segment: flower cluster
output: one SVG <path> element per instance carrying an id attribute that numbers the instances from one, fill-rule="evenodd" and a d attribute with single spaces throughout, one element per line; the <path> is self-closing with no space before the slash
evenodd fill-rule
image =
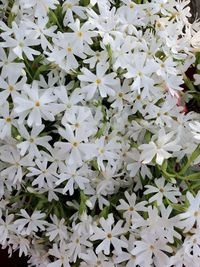
<path id="1" fill-rule="evenodd" d="M 200 174 L 198 165 L 200 161 L 200 114 L 186 110 L 186 104 L 194 95 L 194 88 L 200 85 L 200 61 L 199 22 L 190 23 L 189 1 L 171 0 L 134 1 L 130 0 L 5 0 L 0 3 L 1 17 L 0 30 L 0 244 L 4 247 L 8 247 L 9 253 L 18 250 L 20 256 L 24 254 L 29 257 L 29 266 L 44 267 L 68 267 L 72 266 L 89 267 L 171 267 L 198 267 L 200 254 Z M 191 81 L 187 75 L 188 68 L 196 69 Z"/>

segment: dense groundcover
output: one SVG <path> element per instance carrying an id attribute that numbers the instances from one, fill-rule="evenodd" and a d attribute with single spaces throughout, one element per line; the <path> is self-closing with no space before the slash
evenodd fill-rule
<path id="1" fill-rule="evenodd" d="M 189 1 L 171 0 L 134 1 L 128 0 L 10 0 L 0 1 L 0 207 L 0 244 L 12 255 L 13 251 L 28 257 L 28 265 L 39 267 L 171 267 L 200 267 L 200 117 L 198 110 L 200 99 L 200 24 L 197 20 L 192 25 L 189 21 L 190 16 Z"/>

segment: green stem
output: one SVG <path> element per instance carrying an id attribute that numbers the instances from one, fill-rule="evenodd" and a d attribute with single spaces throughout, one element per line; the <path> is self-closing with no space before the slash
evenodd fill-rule
<path id="1" fill-rule="evenodd" d="M 198 145 L 198 146 L 192 154 L 188 160 L 188 162 L 186 164 L 178 174 L 178 176 L 182 176 L 187 170 L 191 165 L 191 164 L 200 154 L 200 145 Z"/>
<path id="2" fill-rule="evenodd" d="M 23 58 L 25 65 L 25 69 L 30 79 L 33 80 L 32 74 L 30 73 L 29 68 L 29 66 L 30 68 L 29 63 L 25 55 L 23 53 Z"/>
<path id="3" fill-rule="evenodd" d="M 191 175 L 185 176 L 186 177 L 180 176 L 178 175 L 177 177 L 182 180 L 189 181 L 197 181 L 199 179 L 200 181 L 200 172 L 196 173 L 195 173 Z"/>
<path id="4" fill-rule="evenodd" d="M 58 25 L 59 29 L 63 32 L 63 29 L 59 21 L 58 20 L 58 19 L 54 12 L 51 10 L 49 13 L 49 14 L 51 17 L 54 23 Z"/>
<path id="5" fill-rule="evenodd" d="M 189 90 L 194 91 L 196 91 L 194 86 L 191 80 L 185 75 L 184 76 L 184 81 Z"/>

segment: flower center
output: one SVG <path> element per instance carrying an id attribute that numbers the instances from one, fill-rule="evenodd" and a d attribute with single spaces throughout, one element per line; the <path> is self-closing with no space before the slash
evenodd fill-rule
<path id="1" fill-rule="evenodd" d="M 199 213 L 198 211 L 195 211 L 194 214 L 195 217 L 197 217 Z"/>
<path id="2" fill-rule="evenodd" d="M 130 9 L 133 9 L 135 6 L 132 2 L 129 6 Z"/>
<path id="3" fill-rule="evenodd" d="M 99 153 L 102 154 L 106 151 L 102 148 L 103 149 L 99 149 Z"/>
<path id="4" fill-rule="evenodd" d="M 100 56 L 100 52 L 97 52 L 96 55 L 97 58 L 101 57 Z"/>
<path id="5" fill-rule="evenodd" d="M 80 127 L 80 125 L 77 121 L 77 123 L 75 123 L 75 127 L 78 128 Z"/>
<path id="6" fill-rule="evenodd" d="M 40 102 L 38 101 L 35 102 L 35 107 L 40 107 Z"/>
<path id="7" fill-rule="evenodd" d="M 65 3 L 64 6 L 65 7 L 69 9 L 71 9 L 73 7 L 71 3 Z"/>
<path id="8" fill-rule="evenodd" d="M 15 88 L 11 85 L 9 85 L 8 89 L 11 93 L 14 89 Z"/>
<path id="9" fill-rule="evenodd" d="M 150 245 L 149 249 L 150 247 L 150 251 L 151 249 L 152 251 L 156 248 L 152 245 Z"/>
<path id="10" fill-rule="evenodd" d="M 75 142 L 71 145 L 73 145 L 73 147 L 78 147 L 78 142 Z"/>
<path id="11" fill-rule="evenodd" d="M 162 28 L 160 27 L 162 26 L 160 22 L 157 21 L 156 23 L 156 27 L 158 28 Z"/>
<path id="12" fill-rule="evenodd" d="M 119 92 L 118 95 L 121 99 L 122 98 L 124 94 L 121 92 Z"/>
<path id="13" fill-rule="evenodd" d="M 67 47 L 67 52 L 71 53 L 72 52 L 72 48 L 71 47 Z"/>
<path id="14" fill-rule="evenodd" d="M 22 49 L 24 47 L 24 43 L 22 42 L 20 42 L 19 45 Z"/>
<path id="15" fill-rule="evenodd" d="M 112 238 L 112 234 L 110 233 L 108 233 L 107 236 L 110 240 Z"/>
<path id="16" fill-rule="evenodd" d="M 11 118 L 9 117 L 4 120 L 8 123 L 12 122 L 11 121 Z"/>
<path id="17" fill-rule="evenodd" d="M 100 85 L 101 83 L 101 79 L 97 79 L 96 82 L 97 85 Z"/>
<path id="18" fill-rule="evenodd" d="M 77 36 L 81 38 L 82 36 L 83 38 L 83 32 L 77 32 Z"/>

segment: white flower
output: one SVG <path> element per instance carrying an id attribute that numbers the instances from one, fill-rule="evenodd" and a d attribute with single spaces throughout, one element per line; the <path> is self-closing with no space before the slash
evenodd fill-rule
<path id="1" fill-rule="evenodd" d="M 112 244 L 118 254 L 122 252 L 122 248 L 127 248 L 127 243 L 117 237 L 120 236 L 126 232 L 126 228 L 122 228 L 123 221 L 119 220 L 116 225 L 114 225 L 113 229 L 112 227 L 114 223 L 114 219 L 112 214 L 109 214 L 108 218 L 104 220 L 103 216 L 99 221 L 102 228 L 96 227 L 95 226 L 94 232 L 94 236 L 93 234 L 90 238 L 91 241 L 98 240 L 104 240 L 97 246 L 96 251 L 97 254 L 103 251 L 106 255 L 110 254 L 110 245 Z"/>
<path id="2" fill-rule="evenodd" d="M 89 100 L 93 98 L 98 88 L 99 93 L 102 98 L 106 97 L 107 95 L 111 96 L 115 96 L 115 91 L 110 87 L 116 85 L 116 80 L 114 79 L 116 75 L 115 73 L 106 74 L 107 71 L 109 67 L 109 64 L 107 63 L 103 65 L 100 64 L 102 63 L 98 63 L 96 67 L 96 75 L 86 68 L 85 67 L 81 69 L 82 75 L 78 75 L 78 79 L 82 82 L 81 90 L 86 94 L 86 99 Z"/>
<path id="3" fill-rule="evenodd" d="M 90 235 L 92 235 L 94 232 L 93 226 L 94 226 L 93 218 L 89 215 L 88 216 L 85 210 L 79 217 L 80 222 L 73 226 L 74 230 L 78 232 L 78 234 L 83 235 L 86 233 Z M 87 205 L 86 202 L 85 204 Z"/>
<path id="4" fill-rule="evenodd" d="M 191 231 L 192 235 L 188 235 L 185 239 L 183 245 L 183 247 L 185 251 L 188 255 L 192 255 L 194 258 L 198 259 L 200 256 L 200 235 L 199 228 L 193 228 Z"/>
<path id="5" fill-rule="evenodd" d="M 46 158 L 40 160 L 36 159 L 35 162 L 38 168 L 32 167 L 26 168 L 30 171 L 29 172 L 27 175 L 27 177 L 33 177 L 34 175 L 34 179 L 31 186 L 38 185 L 38 188 L 40 188 L 44 187 L 44 184 L 47 183 L 47 184 L 51 189 L 53 186 L 53 185 L 57 180 L 58 175 L 56 172 L 56 170 L 55 165 L 52 165 L 48 166 L 48 162 Z"/>
<path id="6" fill-rule="evenodd" d="M 56 30 L 57 26 L 55 26 L 55 25 L 48 28 L 47 25 L 48 21 L 48 17 L 42 17 L 40 15 L 35 23 L 30 20 L 25 20 L 25 22 L 27 26 L 27 28 L 30 28 L 29 33 L 32 37 L 33 35 L 35 39 L 39 39 L 41 43 L 40 43 L 43 50 L 45 50 L 48 48 L 46 47 L 51 48 L 51 44 L 48 40 L 47 38 L 52 37 L 56 36 L 55 35 L 54 31 Z"/>
<path id="7" fill-rule="evenodd" d="M 145 211 L 148 209 L 144 206 L 147 204 L 147 201 L 143 201 L 136 204 L 136 197 L 135 193 L 129 194 L 126 190 L 124 194 L 127 200 L 127 203 L 125 200 L 121 199 L 119 201 L 120 203 L 121 204 L 116 207 L 118 211 L 119 210 L 125 211 L 123 213 L 123 217 L 125 218 L 127 222 L 131 219 L 133 218 L 134 219 L 135 214 L 139 211 Z"/>
<path id="8" fill-rule="evenodd" d="M 128 241 L 125 237 L 123 238 L 122 236 L 123 240 L 125 240 L 127 242 L 128 246 L 127 251 L 122 251 L 122 253 L 118 254 L 116 258 L 114 260 L 115 264 L 120 264 L 118 263 L 127 262 L 125 263 L 126 265 L 124 266 L 129 267 L 135 267 L 137 266 L 136 261 L 136 257 L 132 255 L 131 251 L 133 250 L 134 246 L 135 239 L 134 235 L 131 235 L 130 233 L 129 239 Z"/>
<path id="9" fill-rule="evenodd" d="M 172 137 L 174 136 L 174 132 L 172 132 L 165 134 L 164 128 L 160 128 L 162 129 L 158 132 L 158 137 L 156 141 L 157 142 L 151 141 L 150 140 L 149 144 L 143 144 L 138 147 L 142 152 L 140 158 L 141 159 L 143 163 L 150 163 L 155 156 L 156 156 L 156 163 L 160 165 L 163 163 L 164 159 L 167 159 L 171 157 L 173 155 L 172 154 L 168 152 L 172 152 L 180 150 L 181 146 L 179 145 L 177 145 L 177 141 L 175 140 L 171 141 Z"/>
<path id="10" fill-rule="evenodd" d="M 20 151 L 21 156 L 24 156 L 27 151 L 31 159 L 32 158 L 35 156 L 39 158 L 41 158 L 41 154 L 39 150 L 38 146 L 44 147 L 48 150 L 51 150 L 51 147 L 48 142 L 52 139 L 51 137 L 47 135 L 45 136 L 39 136 L 44 129 L 45 126 L 43 125 L 37 126 L 33 126 L 33 127 L 30 134 L 25 127 L 21 125 L 19 128 L 20 137 L 24 137 L 22 138 L 26 140 L 24 141 L 23 141 L 18 144 L 17 143 L 17 147 Z"/>
<path id="11" fill-rule="evenodd" d="M 49 61 L 54 62 L 60 66 L 63 69 L 68 72 L 71 70 L 77 69 L 79 65 L 76 56 L 80 58 L 84 59 L 85 57 L 84 53 L 77 48 L 71 41 L 67 33 L 63 33 L 59 32 L 55 38 L 53 38 L 53 41 L 55 45 L 56 46 L 51 48 L 52 52 L 51 53 L 47 52 L 45 53 L 49 56 L 48 59 Z"/>
<path id="12" fill-rule="evenodd" d="M 188 267 L 192 266 L 195 267 L 199 267 L 199 258 L 197 257 L 192 256 L 194 255 L 189 254 L 186 252 L 184 247 L 181 247 L 176 253 L 175 255 L 170 258 L 170 264 L 169 266 L 181 267 L 183 266 Z"/>
<path id="13" fill-rule="evenodd" d="M 119 79 L 117 79 L 117 83 L 113 88 L 115 92 L 115 95 L 110 97 L 108 100 L 113 102 L 111 106 L 114 108 L 117 108 L 120 112 L 124 107 L 126 102 L 129 102 L 131 97 L 130 92 L 130 84 L 129 86 L 130 81 L 128 79 L 124 81 L 122 85 Z"/>
<path id="14" fill-rule="evenodd" d="M 66 123 L 65 128 L 66 129 L 60 128 L 58 130 L 61 136 L 67 140 L 69 142 L 57 142 L 55 143 L 55 147 L 59 148 L 61 153 L 68 156 L 68 152 L 69 154 L 68 164 L 75 164 L 78 166 L 82 165 L 84 159 L 91 159 L 94 157 L 94 153 L 95 145 L 87 142 L 87 132 L 81 132 L 83 133 L 78 132 L 74 133 L 70 126 Z"/>
<path id="15" fill-rule="evenodd" d="M 12 51 L 21 59 L 23 59 L 23 53 L 25 54 L 28 59 L 32 61 L 34 59 L 33 55 L 38 55 L 41 53 L 40 52 L 36 50 L 31 48 L 30 46 L 36 46 L 40 44 L 40 41 L 36 39 L 33 39 L 29 34 L 29 37 L 26 33 L 26 29 L 22 23 L 19 28 L 15 22 L 13 22 L 13 29 L 15 38 L 13 38 L 7 35 L 4 35 L 3 37 L 5 41 L 6 42 L 2 42 L 2 47 L 9 48 L 13 48 Z"/>
<path id="16" fill-rule="evenodd" d="M 64 12 L 66 12 L 63 21 L 65 26 L 68 25 L 69 22 L 73 22 L 74 21 L 74 17 L 73 13 L 74 13 L 83 19 L 87 18 L 86 17 L 85 12 L 84 14 L 85 9 L 84 7 L 79 5 L 79 0 L 65 0 L 62 7 Z"/>
<path id="17" fill-rule="evenodd" d="M 5 245 L 8 239 L 9 238 L 10 238 L 11 233 L 14 233 L 15 231 L 15 225 L 13 223 L 14 218 L 14 214 L 8 214 L 8 211 L 6 211 L 6 215 L 4 220 L 1 212 L 0 215 L 1 215 L 0 222 L 0 241 L 2 245 Z"/>
<path id="18" fill-rule="evenodd" d="M 57 246 L 59 245 L 54 243 L 52 249 L 49 249 L 49 254 L 55 257 L 57 259 L 52 262 L 48 264 L 47 263 L 47 267 L 71 267 L 71 264 L 68 262 L 70 261 L 68 251 L 66 246 L 65 243 L 60 243 L 59 247 Z"/>
<path id="19" fill-rule="evenodd" d="M 14 80 L 15 81 L 19 80 L 18 79 L 22 74 L 22 70 L 24 67 L 25 66 L 24 63 L 19 63 L 14 61 L 17 57 L 10 49 L 8 55 L 6 54 L 4 49 L 1 46 L 0 49 L 0 67 L 2 68 L 1 71 L 1 77 L 4 78 L 8 77 Z"/>
<path id="20" fill-rule="evenodd" d="M 54 240 L 62 240 L 60 241 L 66 240 L 68 239 L 68 235 L 67 226 L 64 224 L 66 223 L 64 218 L 63 217 L 60 221 L 54 213 L 54 215 L 50 215 L 52 222 L 53 223 L 48 223 L 46 231 L 47 232 L 46 234 L 49 238 L 50 242 L 52 242 Z"/>
<path id="21" fill-rule="evenodd" d="M 4 139 L 6 137 L 11 137 L 11 133 L 12 125 L 17 126 L 17 121 L 16 117 L 17 117 L 14 113 L 9 111 L 9 103 L 7 101 L 1 106 L 0 107 L 0 139 Z"/>
<path id="22" fill-rule="evenodd" d="M 172 209 L 170 205 L 166 208 L 165 209 L 164 205 L 161 205 L 158 210 L 155 206 L 148 206 L 148 218 L 146 219 L 141 216 L 137 215 L 137 217 L 133 217 L 132 220 L 132 229 L 134 230 L 138 228 L 142 229 L 141 234 L 143 233 L 155 237 L 153 238 L 158 238 L 162 237 L 169 241 L 167 242 L 173 243 L 174 241 L 174 237 L 181 239 L 181 235 L 173 228 L 176 226 L 180 228 L 179 224 L 180 220 L 178 216 L 176 216 L 169 218 L 172 212 Z"/>
<path id="23" fill-rule="evenodd" d="M 182 221 L 180 223 L 180 227 L 182 227 L 184 228 L 184 232 L 186 232 L 190 231 L 193 227 L 196 222 L 197 227 L 199 227 L 200 225 L 200 190 L 195 197 L 188 191 L 186 195 L 189 202 L 189 206 L 185 213 L 181 213 L 179 216 L 179 217 Z"/>
<path id="24" fill-rule="evenodd" d="M 131 62 L 135 63 L 134 64 L 132 67 L 132 65 L 128 65 L 127 68 L 128 71 L 127 72 L 125 75 L 126 78 L 134 78 L 134 81 L 131 86 L 132 90 L 137 90 L 139 94 L 141 92 L 141 88 L 146 88 L 147 90 L 154 85 L 154 81 L 151 77 L 152 73 L 157 69 L 157 66 L 154 61 L 147 59 L 145 53 L 135 53 Z"/>
<path id="25" fill-rule="evenodd" d="M 200 83 L 200 74 L 194 74 L 194 78 L 195 80 L 194 84 L 197 85 L 199 85 Z M 198 70 L 200 70 L 200 64 L 198 64 L 197 67 Z M 200 32 L 199 33 L 200 35 Z"/>
<path id="26" fill-rule="evenodd" d="M 92 37 L 96 37 L 97 35 L 98 34 L 94 31 L 92 31 L 94 27 L 93 25 L 87 22 L 83 23 L 85 24 L 80 25 L 80 20 L 76 18 L 75 22 L 72 22 L 68 24 L 68 28 L 69 26 L 73 31 L 73 33 L 67 33 L 68 35 L 68 37 L 72 43 L 80 52 L 84 52 L 85 46 L 92 45 L 93 43 Z"/>
<path id="27" fill-rule="evenodd" d="M 61 121 L 64 126 L 67 124 L 71 127 L 71 129 L 77 133 L 77 135 L 82 134 L 80 133 L 85 133 L 88 137 L 96 133 L 97 131 L 96 123 L 93 117 L 90 109 L 85 107 L 77 106 L 77 108 L 72 110 L 71 109 L 70 115 L 69 117 L 69 112 L 66 112 Z"/>
<path id="28" fill-rule="evenodd" d="M 126 154 L 130 157 L 132 162 L 127 165 L 127 170 L 130 171 L 130 176 L 132 177 L 136 176 L 137 173 L 140 172 L 142 177 L 144 178 L 146 176 L 150 178 L 152 178 L 152 176 L 151 172 L 148 167 L 144 164 L 143 163 L 140 158 L 140 154 L 138 150 L 135 148 L 134 148 Z"/>
<path id="29" fill-rule="evenodd" d="M 93 69 L 98 62 L 100 62 L 104 65 L 108 59 L 108 55 L 107 51 L 104 50 L 100 51 L 99 50 L 95 51 L 93 51 L 89 46 L 85 48 L 85 52 L 88 56 L 92 56 L 89 58 L 88 57 L 82 62 L 89 64 L 91 70 L 92 69 Z"/>
<path id="30" fill-rule="evenodd" d="M 71 261 L 76 262 L 77 259 L 80 254 L 81 253 L 86 250 L 86 247 L 92 247 L 92 244 L 89 240 L 88 242 L 88 237 L 89 233 L 85 233 L 84 235 L 81 235 L 77 232 L 75 230 L 70 238 L 68 245 L 67 243 L 67 247 L 69 250 L 68 255 L 70 255 Z"/>
<path id="31" fill-rule="evenodd" d="M 63 117 L 65 117 L 71 112 L 77 109 L 79 106 L 78 104 L 83 100 L 83 96 L 80 94 L 80 90 L 79 89 L 75 89 L 73 92 L 69 93 L 69 91 L 73 88 L 74 84 L 74 82 L 70 82 L 67 86 L 61 86 L 55 89 L 54 91 L 59 100 L 59 106 L 61 111 L 65 111 L 65 113 Z"/>
<path id="32" fill-rule="evenodd" d="M 22 236 L 18 234 L 11 234 L 9 240 L 9 244 L 12 245 L 12 249 L 15 251 L 19 250 L 19 257 L 21 257 L 23 255 L 27 256 L 31 246 L 30 242 L 27 238 Z"/>
<path id="33" fill-rule="evenodd" d="M 29 155 L 24 156 L 26 157 L 21 157 L 19 151 L 15 149 L 11 149 L 10 151 L 4 151 L 0 157 L 2 161 L 7 163 L 9 164 L 7 168 L 5 168 L 1 171 L 1 175 L 7 177 L 10 182 L 12 182 L 13 185 L 21 183 L 24 173 L 24 168 L 29 166 L 33 166 L 34 164 L 31 159 Z"/>
<path id="34" fill-rule="evenodd" d="M 18 81 L 18 78 L 20 78 L 16 75 L 12 75 L 14 76 L 9 75 L 7 79 L 2 79 L 0 76 L 0 85 L 1 89 L 3 89 L 0 93 L 0 104 L 4 104 L 7 99 L 8 99 L 10 95 L 13 101 L 14 101 L 17 96 L 19 96 L 19 91 L 21 91 L 26 82 L 27 79 L 24 77 Z"/>
<path id="35" fill-rule="evenodd" d="M 100 253 L 97 255 L 95 254 L 93 250 L 90 249 L 86 252 L 88 253 L 81 253 L 79 257 L 85 261 L 81 263 L 81 267 L 92 267 L 96 266 L 101 267 L 114 267 L 114 263 L 110 262 L 108 258 L 102 253 Z"/>
<path id="36" fill-rule="evenodd" d="M 45 229 L 46 221 L 41 219 L 45 217 L 45 213 L 41 213 L 41 211 L 34 211 L 30 217 L 26 211 L 27 210 L 21 209 L 20 212 L 22 213 L 18 215 L 20 215 L 25 218 L 21 219 L 17 219 L 14 223 L 15 227 L 16 226 L 18 233 L 22 234 L 23 235 L 27 235 L 34 234 L 34 232 L 38 232 L 38 230 L 40 230 L 44 231 Z"/>
<path id="37" fill-rule="evenodd" d="M 163 252 L 167 252 L 171 253 L 173 251 L 171 247 L 168 246 L 166 241 L 164 238 L 156 239 L 153 236 L 149 235 L 144 235 L 140 241 L 136 241 L 134 242 L 134 246 L 135 246 L 131 252 L 132 254 L 136 256 L 136 260 L 135 263 L 141 266 L 147 267 L 151 266 L 153 262 L 155 262 L 157 267 L 158 266 L 165 266 L 169 263 L 169 259 L 166 253 Z"/>
<path id="38" fill-rule="evenodd" d="M 86 165 L 84 165 L 80 168 L 77 168 L 77 164 L 71 164 L 73 165 L 69 165 L 64 169 L 62 169 L 62 172 L 59 176 L 59 180 L 57 180 L 56 185 L 59 185 L 64 182 L 67 181 L 67 182 L 63 189 L 63 194 L 67 194 L 65 193 L 69 191 L 69 194 L 72 195 L 74 194 L 74 189 L 79 188 L 82 190 L 86 189 L 85 188 L 85 184 L 89 183 L 89 179 L 87 177 L 88 169 Z"/>
<path id="39" fill-rule="evenodd" d="M 14 250 L 29 257 L 28 265 L 38 267 L 68 267 L 72 266 L 89 267 L 173 267 L 199 267 L 200 249 L 200 196 L 198 174 L 200 158 L 197 147 L 200 139 L 200 116 L 189 107 L 195 97 L 191 90 L 183 90 L 187 86 L 198 85 L 200 81 L 198 55 L 200 22 L 189 23 L 189 0 L 154 0 L 150 1 L 118 0 L 20 0 L 14 1 L 0 0 L 0 186 L 0 245 L 8 250 L 9 256 Z M 172 174 L 176 162 L 174 171 L 180 174 L 170 184 L 165 168 Z M 190 84 L 187 79 L 188 72 L 194 65 L 197 69 Z M 185 164 L 185 179 L 181 178 L 179 168 Z M 186 113 L 186 103 L 189 108 Z"/>
<path id="40" fill-rule="evenodd" d="M 27 122 L 29 126 L 35 125 L 38 126 L 42 124 L 42 119 L 53 121 L 54 119 L 54 114 L 57 113 L 56 107 L 54 105 L 50 104 L 55 101 L 55 97 L 52 93 L 52 89 L 40 90 L 40 89 L 36 80 L 34 80 L 31 86 L 27 84 L 23 88 L 22 94 L 21 95 L 16 97 L 14 100 L 16 106 L 14 110 L 19 116 L 19 123 L 23 123 L 24 119 L 28 116 Z"/>
<path id="41" fill-rule="evenodd" d="M 110 165 L 115 166 L 116 160 L 119 159 L 119 156 L 117 152 L 121 147 L 121 146 L 115 139 L 115 138 L 112 139 L 107 142 L 105 139 L 105 136 L 103 136 L 98 139 L 97 138 L 95 142 L 96 148 L 96 152 L 97 162 L 99 169 L 105 170 L 105 167 L 103 162 L 106 160 Z"/>
<path id="42" fill-rule="evenodd" d="M 149 185 L 145 185 L 145 188 L 147 188 L 146 192 L 145 190 L 144 193 L 145 195 L 150 194 L 154 194 L 149 200 L 149 202 L 157 201 L 157 204 L 160 205 L 163 203 L 163 197 L 164 197 L 170 200 L 171 202 L 176 203 L 178 202 L 176 197 L 181 196 L 181 194 L 178 189 L 174 186 L 172 184 L 168 183 L 165 184 L 165 180 L 164 178 L 154 179 L 156 186 Z"/>
<path id="43" fill-rule="evenodd" d="M 48 13 L 49 9 L 55 9 L 57 4 L 59 4 L 58 0 L 20 0 L 20 4 L 23 9 L 27 9 L 34 8 L 34 15 L 37 17 L 46 17 L 47 13 Z"/>
<path id="44" fill-rule="evenodd" d="M 193 134 L 195 139 L 200 140 L 200 122 L 196 121 L 192 123 L 189 123 L 189 125 L 192 130 L 192 134 Z"/>

